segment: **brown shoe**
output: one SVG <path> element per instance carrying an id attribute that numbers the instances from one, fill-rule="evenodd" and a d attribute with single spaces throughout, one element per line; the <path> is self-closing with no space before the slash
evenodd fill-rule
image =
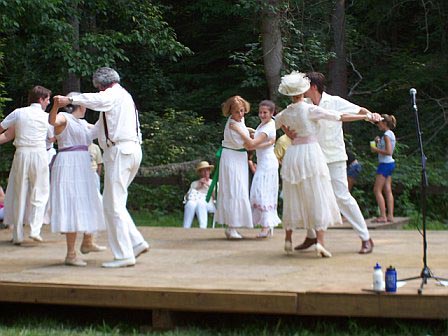
<path id="1" fill-rule="evenodd" d="M 298 245 L 293 249 L 298 250 L 303 250 L 307 249 L 317 243 L 317 238 L 310 238 L 306 237 L 303 243 L 299 245 Z"/>
<path id="2" fill-rule="evenodd" d="M 369 240 L 363 241 L 362 242 L 361 251 L 360 249 L 359 254 L 367 254 L 372 252 L 373 250 L 374 244 L 372 239 L 370 238 Z"/>

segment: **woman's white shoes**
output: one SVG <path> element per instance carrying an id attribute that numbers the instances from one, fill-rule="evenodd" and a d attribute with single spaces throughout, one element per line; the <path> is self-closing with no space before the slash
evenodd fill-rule
<path id="1" fill-rule="evenodd" d="M 92 245 L 84 246 L 81 245 L 81 246 L 80 250 L 82 254 L 87 254 L 91 252 L 101 252 L 106 250 L 108 249 L 104 246 L 101 246 L 94 243 L 90 244 Z"/>
<path id="2" fill-rule="evenodd" d="M 267 228 L 263 228 L 261 232 L 257 234 L 256 238 L 265 238 L 272 237 L 273 235 L 273 228 L 269 227 Z"/>
<path id="3" fill-rule="evenodd" d="M 237 230 L 233 228 L 227 228 L 225 231 L 225 235 L 227 239 L 232 240 L 236 240 L 244 238 L 239 234 Z"/>
<path id="4" fill-rule="evenodd" d="M 84 267 L 88 264 L 85 261 L 75 256 L 76 257 L 70 258 L 71 257 L 66 257 L 65 261 L 65 265 L 72 266 Z"/>
<path id="5" fill-rule="evenodd" d="M 324 257 L 328 258 L 332 257 L 332 254 L 327 250 L 319 243 L 317 243 L 315 245 L 315 249 L 318 257 Z"/>

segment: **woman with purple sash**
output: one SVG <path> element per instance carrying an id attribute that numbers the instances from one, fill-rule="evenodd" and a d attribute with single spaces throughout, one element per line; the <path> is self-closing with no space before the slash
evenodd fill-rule
<path id="1" fill-rule="evenodd" d="M 96 178 L 91 168 L 90 156 L 88 149 L 93 137 L 88 123 L 83 119 L 86 111 L 85 107 L 74 105 L 65 106 L 65 112 L 58 113 L 58 102 L 56 98 L 49 117 L 50 124 L 54 126 L 58 147 L 58 152 L 51 169 L 51 189 L 50 193 L 51 211 L 51 226 L 52 232 L 59 232 L 66 235 L 67 249 L 65 264 L 72 266 L 86 266 L 86 262 L 77 257 L 75 247 L 77 232 L 84 233 L 83 239 L 80 250 L 84 253 L 105 251 L 105 247 L 96 245 L 93 241 L 93 233 L 105 229 L 105 225 L 103 213 L 101 196 L 96 186 Z"/>

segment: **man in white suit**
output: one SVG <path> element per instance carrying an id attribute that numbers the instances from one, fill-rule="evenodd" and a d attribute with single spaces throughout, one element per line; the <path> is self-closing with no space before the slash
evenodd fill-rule
<path id="1" fill-rule="evenodd" d="M 325 156 L 330 173 L 332 186 L 340 211 L 352 226 L 362 241 L 361 245 L 360 254 L 367 254 L 373 251 L 374 244 L 369 234 L 366 223 L 359 207 L 356 201 L 350 193 L 348 189 L 346 166 L 347 157 L 343 135 L 342 122 L 338 123 L 321 120 L 318 138 L 319 143 Z M 310 81 L 310 89 L 305 93 L 305 97 L 311 99 L 312 103 L 331 111 L 348 114 L 361 114 L 366 115 L 366 120 L 371 121 L 377 121 L 381 120 L 381 116 L 376 113 L 372 113 L 365 108 L 354 104 L 338 96 L 333 96 L 324 92 L 325 84 L 325 78 L 322 73 L 314 72 L 310 72 L 306 74 Z M 305 241 L 301 244 L 295 247 L 296 250 L 302 250 L 308 248 L 316 243 L 316 238 L 314 230 L 308 230 Z"/>
<path id="2" fill-rule="evenodd" d="M 106 67 L 101 67 L 93 75 L 93 85 L 100 91 L 96 93 L 86 93 L 71 97 L 58 96 L 61 105 L 72 103 L 100 112 L 100 117 L 95 126 L 100 146 L 103 150 L 104 174 L 103 206 L 107 228 L 109 243 L 115 258 L 110 262 L 103 263 L 102 266 L 108 268 L 126 267 L 135 265 L 138 256 L 149 250 L 149 245 L 138 230 L 126 207 L 129 186 L 136 174 L 140 165 L 142 157 L 140 128 L 137 111 L 132 96 L 119 84 L 120 78 L 116 70 Z"/>
<path id="3" fill-rule="evenodd" d="M 10 113 L 0 124 L 0 134 L 5 137 L 9 129 L 14 129 L 15 136 L 14 145 L 16 149 L 8 181 L 5 199 L 5 213 L 4 224 L 13 226 L 13 243 L 17 245 L 21 244 L 23 240 L 23 226 L 25 218 L 29 218 L 30 230 L 29 237 L 35 241 L 39 242 L 43 240 L 40 234 L 44 216 L 45 208 L 49 195 L 49 170 L 47 160 L 46 140 L 54 136 L 48 121 L 48 115 L 45 110 L 49 104 L 51 91 L 41 86 L 35 86 L 30 91 L 28 97 L 29 106 L 17 109 Z M 27 206 L 30 212 L 26 215 Z"/>

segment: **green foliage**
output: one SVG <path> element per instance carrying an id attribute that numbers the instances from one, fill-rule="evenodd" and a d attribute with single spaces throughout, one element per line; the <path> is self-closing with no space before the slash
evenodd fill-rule
<path id="1" fill-rule="evenodd" d="M 316 27 L 322 20 L 322 9 L 326 7 L 319 4 L 317 12 L 317 5 L 310 5 L 311 11 L 303 11 L 299 5 L 302 1 L 279 1 L 277 6 L 262 2 L 251 0 L 240 0 L 239 5 L 251 14 L 252 20 L 258 23 L 261 10 L 268 6 L 270 10 L 280 13 L 282 35 L 284 72 L 288 73 L 294 70 L 298 70 L 305 71 L 314 67 L 320 68 L 336 55 L 332 52 L 327 51 L 325 45 L 328 38 L 323 36 L 319 31 L 316 31 Z M 259 34 L 253 42 L 246 44 L 243 51 L 237 50 L 230 55 L 230 59 L 234 64 L 230 65 L 240 70 L 245 74 L 245 78 L 242 83 L 242 87 L 261 88 L 265 86 L 265 79 L 263 61 L 263 53 L 260 40 L 262 36 Z"/>
<path id="2" fill-rule="evenodd" d="M 166 215 L 175 212 L 179 212 L 182 206 L 183 197 L 186 191 L 180 186 L 172 186 L 168 185 L 156 186 L 147 186 L 133 182 L 129 188 L 128 207 L 135 211 L 143 211 L 150 212 L 155 216 Z"/>
<path id="3" fill-rule="evenodd" d="M 6 102 L 9 101 L 10 101 L 10 99 L 6 97 L 6 91 L 4 90 L 4 86 L 5 86 L 4 82 L 0 81 L 0 118 L 1 120 L 4 116 L 4 107 Z M 0 51 L 0 70 L 0 74 L 3 73 L 3 56 L 4 58 L 3 52 Z M 2 49 L 3 44 L 1 38 L 0 41 L 0 50 Z"/>
<path id="4" fill-rule="evenodd" d="M 60 0 L 44 0 L 39 2 L 28 0 L 16 0 L 13 5 L 7 1 L 0 1 L 0 30 L 4 35 L 5 50 L 9 50 L 5 57 L 5 64 L 9 70 L 5 77 L 7 90 L 15 100 L 22 96 L 30 87 L 38 83 L 48 87 L 58 92 L 62 82 L 70 72 L 86 78 L 88 84 L 94 70 L 101 66 L 111 66 L 119 69 L 132 61 L 134 66 L 140 65 L 140 55 L 148 55 L 141 61 L 150 62 L 153 67 L 156 61 L 176 61 L 182 56 L 189 53 L 189 49 L 177 41 L 174 31 L 163 19 L 161 8 L 152 1 L 132 0 L 128 1 L 114 0 L 114 6 L 110 6 L 108 1 L 101 0 L 72 2 Z M 76 41 L 76 36 L 72 21 L 74 17 L 79 21 L 79 41 Z M 16 107 L 22 104 L 16 101 Z"/>
<path id="5" fill-rule="evenodd" d="M 327 72 L 329 63 L 334 56 L 331 50 L 333 37 L 330 22 L 336 1 L 307 2 L 302 0 L 278 1 L 278 6 L 271 6 L 272 2 L 253 0 L 142 0 L 76 0 L 0 0 L 0 52 L 4 53 L 0 93 L 0 113 L 26 104 L 25 94 L 31 85 L 42 84 L 59 94 L 62 82 L 69 72 L 82 76 L 83 91 L 91 90 L 90 75 L 96 67 L 107 65 L 118 68 L 124 85 L 134 96 L 142 117 L 144 136 L 144 165 L 155 165 L 199 159 L 212 159 L 222 137 L 223 127 L 219 105 L 228 97 L 238 93 L 255 105 L 267 95 L 260 38 L 260 13 L 267 8 L 280 14 L 284 49 L 284 73 L 293 70 Z M 395 132 L 399 144 L 396 155 L 398 165 L 393 179 L 397 192 L 397 215 L 413 214 L 419 206 L 420 167 L 413 114 L 409 103 L 409 89 L 416 86 L 425 153 L 428 158 L 428 172 L 430 184 L 446 186 L 448 182 L 448 137 L 447 116 L 448 68 L 446 23 L 448 19 L 448 8 L 444 0 L 415 2 L 404 0 L 366 0 L 346 2 L 346 38 L 349 96 L 350 100 L 375 112 L 394 114 L 399 122 Z M 375 176 L 376 158 L 369 151 L 367 144 L 379 131 L 367 123 L 355 123 L 347 129 L 353 140 L 353 147 L 364 167 L 358 186 L 354 192 L 367 216 L 375 215 L 376 207 L 371 188 Z M 444 195 L 430 195 L 427 200 L 431 219 L 444 221 L 447 217 L 443 204 L 447 202 Z M 1 146 L 2 168 L 8 165 L 12 156 L 12 146 Z M 80 21 L 79 50 L 73 44 L 76 35 L 71 22 L 75 16 Z M 252 113 L 247 118 L 248 126 L 258 125 L 256 114 Z M 279 99 L 280 110 L 290 102 L 286 99 Z M 5 101 L 5 97 L 12 97 L 12 103 Z"/>
<path id="6" fill-rule="evenodd" d="M 241 71 L 245 74 L 245 77 L 241 84 L 241 87 L 256 88 L 262 87 L 265 83 L 264 67 L 262 61 L 262 50 L 261 45 L 258 41 L 257 43 L 251 43 L 246 45 L 247 50 L 243 51 L 236 51 L 228 57 L 234 63 L 229 66 L 235 68 Z"/>
<path id="7" fill-rule="evenodd" d="M 222 133 L 215 124 L 204 124 L 204 119 L 193 112 L 189 111 L 176 111 L 172 109 L 166 109 L 162 116 L 153 115 L 149 113 L 142 113 L 142 127 L 144 150 L 144 164 L 150 166 L 179 162 L 190 161 L 198 159 L 211 160 L 220 144 L 222 137 Z"/>

